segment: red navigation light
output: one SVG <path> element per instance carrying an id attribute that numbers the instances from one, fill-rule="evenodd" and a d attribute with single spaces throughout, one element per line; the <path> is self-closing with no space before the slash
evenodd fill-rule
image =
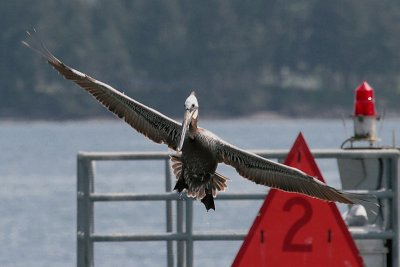
<path id="1" fill-rule="evenodd" d="M 376 116 L 375 106 L 374 89 L 365 81 L 356 89 L 354 117 L 355 116 Z"/>

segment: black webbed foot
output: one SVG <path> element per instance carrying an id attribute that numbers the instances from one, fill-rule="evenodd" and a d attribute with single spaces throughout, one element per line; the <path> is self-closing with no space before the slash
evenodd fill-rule
<path id="1" fill-rule="evenodd" d="M 178 192 L 182 192 L 183 190 L 188 188 L 187 184 L 185 183 L 184 179 L 178 179 L 178 180 L 174 188 L 173 189 L 173 190 L 177 190 Z"/>
<path id="2" fill-rule="evenodd" d="M 201 201 L 205 206 L 207 210 L 207 211 L 211 209 L 215 210 L 215 208 L 214 199 L 212 194 L 207 193 L 206 196 L 201 199 Z"/>

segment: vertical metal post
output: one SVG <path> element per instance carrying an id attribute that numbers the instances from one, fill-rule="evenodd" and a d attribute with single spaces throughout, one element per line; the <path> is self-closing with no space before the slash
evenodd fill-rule
<path id="1" fill-rule="evenodd" d="M 82 155 L 78 155 L 77 182 L 77 267 L 90 267 L 94 266 L 93 242 L 91 240 L 91 235 L 94 231 L 93 216 L 94 213 L 93 208 L 93 204 L 90 199 L 90 193 L 92 193 L 94 189 L 93 180 L 94 165 L 93 161 L 89 160 Z"/>
<path id="2" fill-rule="evenodd" d="M 193 265 L 193 202 L 192 198 L 188 198 L 186 202 L 186 267 L 192 267 Z"/>
<path id="3" fill-rule="evenodd" d="M 172 201 L 167 199 L 166 204 L 166 232 L 172 232 L 173 230 L 172 208 Z M 170 162 L 167 158 L 165 161 L 165 190 L 166 192 L 170 192 L 172 191 L 171 178 L 171 171 Z M 173 267 L 174 263 L 173 246 L 173 241 L 167 241 L 167 266 L 169 267 Z"/>
<path id="4" fill-rule="evenodd" d="M 184 229 L 183 230 L 184 218 L 184 200 L 180 199 L 176 201 L 177 205 L 176 224 L 177 222 L 176 229 L 177 233 L 182 234 Z M 177 241 L 177 266 L 180 267 L 184 267 L 185 265 L 184 260 L 185 262 L 185 242 L 183 241 Z"/>
<path id="5" fill-rule="evenodd" d="M 400 206 L 400 191 L 399 170 L 398 166 L 399 162 L 399 156 L 395 157 L 392 157 L 392 177 L 393 181 L 392 185 L 393 185 L 392 189 L 394 192 L 394 197 L 392 200 L 392 210 L 393 214 L 392 221 L 392 229 L 395 234 L 394 240 L 392 240 L 392 266 L 399 266 L 400 262 L 399 258 L 400 252 L 400 236 L 399 231 L 400 223 L 399 225 L 400 219 L 400 214 L 399 210 Z"/>
<path id="6" fill-rule="evenodd" d="M 389 229 L 393 229 L 394 225 L 394 221 L 393 220 L 395 215 L 393 212 L 393 208 L 395 204 L 395 195 L 392 196 L 394 197 L 385 199 L 380 199 L 380 203 L 378 202 L 381 206 L 379 207 L 379 211 L 383 220 L 383 229 L 387 230 Z M 395 184 L 394 180 L 396 179 L 396 174 L 393 170 L 393 165 L 397 160 L 394 156 L 389 158 L 385 158 L 383 162 L 386 167 L 386 171 L 384 174 L 384 179 L 383 184 L 379 185 L 382 187 L 376 189 L 392 190 L 395 193 Z"/>

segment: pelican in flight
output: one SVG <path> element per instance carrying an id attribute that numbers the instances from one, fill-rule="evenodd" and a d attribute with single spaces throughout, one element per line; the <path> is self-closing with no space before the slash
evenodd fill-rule
<path id="1" fill-rule="evenodd" d="M 49 64 L 65 78 L 74 82 L 85 90 L 104 106 L 139 132 L 155 142 L 165 144 L 177 153 L 170 156 L 173 170 L 177 180 L 174 190 L 181 192 L 186 192 L 187 196 L 201 200 L 207 210 L 215 209 L 214 200 L 218 191 L 224 191 L 227 186 L 227 178 L 216 172 L 218 163 L 222 163 L 232 166 L 243 177 L 255 183 L 290 192 L 296 192 L 327 201 L 353 204 L 365 200 L 366 195 L 345 192 L 326 185 L 317 179 L 299 170 L 264 158 L 236 147 L 230 144 L 204 128 L 198 127 L 199 109 L 199 104 L 194 91 L 189 95 L 184 104 L 184 116 L 182 124 L 129 97 L 108 85 L 66 65 L 52 54 L 38 37 L 29 33 L 31 42 L 23 41 L 24 45 L 39 53 Z"/>

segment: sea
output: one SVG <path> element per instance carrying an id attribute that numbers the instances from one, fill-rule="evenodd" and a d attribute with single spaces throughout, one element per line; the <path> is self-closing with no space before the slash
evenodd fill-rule
<path id="1" fill-rule="evenodd" d="M 76 192 L 77 154 L 81 151 L 112 152 L 119 151 L 169 151 L 165 146 L 155 144 L 119 120 L 55 121 L 0 121 L 0 267 L 63 267 L 76 266 Z M 208 129 L 228 142 L 245 149 L 290 149 L 297 135 L 302 132 L 310 148 L 339 148 L 342 142 L 353 134 L 352 121 L 336 119 L 241 119 L 237 120 L 202 120 L 200 126 Z M 101 234 L 124 233 L 157 233 L 165 231 L 165 205 L 161 202 L 123 202 L 105 203 L 95 203 L 95 232 Z M 97 162 L 95 190 L 101 192 L 159 193 L 164 191 L 164 162 L 149 161 L 131 162 L 125 161 Z M 109 243 L 96 243 L 94 251 L 95 266 L 138 266 L 143 267 L 166 266 L 166 242 L 113 242 Z M 194 203 L 194 231 L 208 230 L 248 231 L 263 201 L 220 201 L 216 199 L 216 211 L 207 212 L 199 201 Z M 194 266 L 230 266 L 241 245 L 240 241 L 199 241 L 194 243 Z M 220 166 L 217 171 L 229 177 L 228 192 L 266 192 L 266 188 L 242 178 L 230 167 Z M 400 130 L 400 119 L 392 118 L 379 122 L 377 131 L 383 146 L 396 146 L 396 137 Z M 337 165 L 334 160 L 316 160 L 328 184 L 340 187 Z"/>

